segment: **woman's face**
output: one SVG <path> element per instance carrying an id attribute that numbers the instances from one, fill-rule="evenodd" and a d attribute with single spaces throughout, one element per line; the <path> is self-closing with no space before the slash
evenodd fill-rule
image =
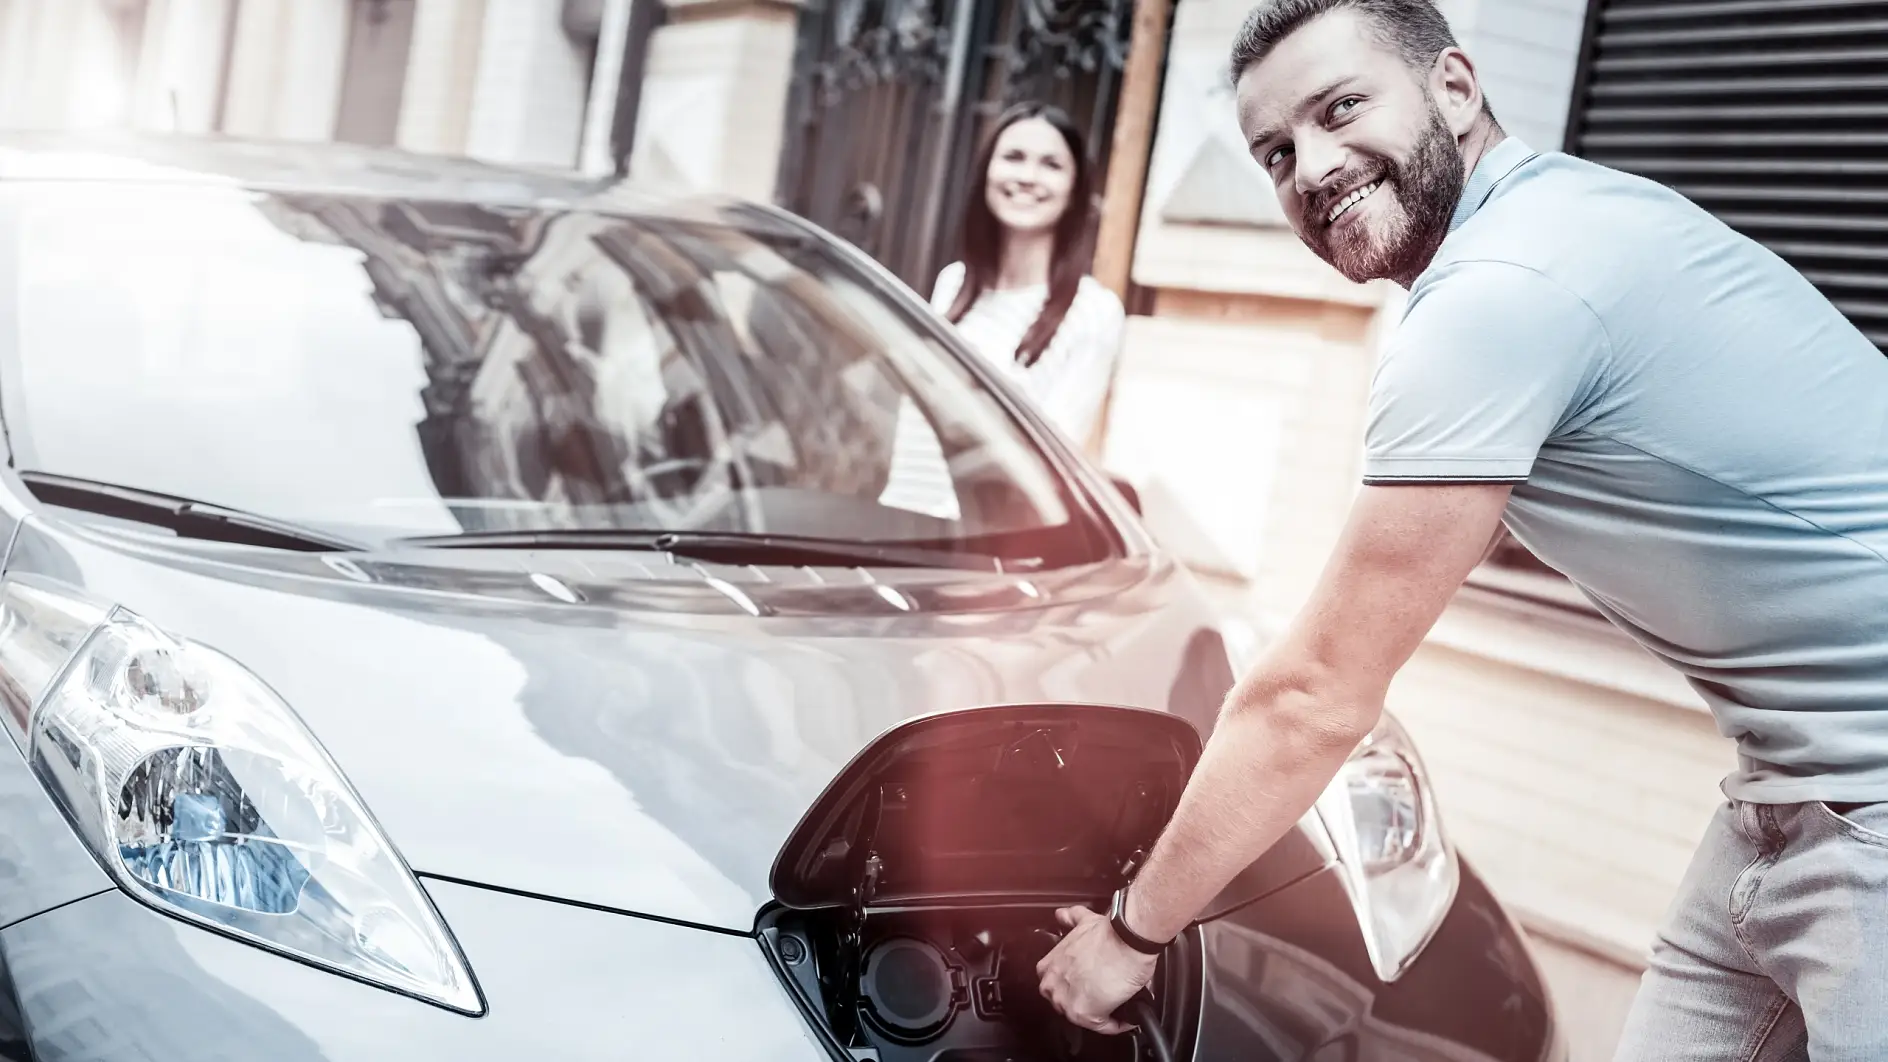
<path id="1" fill-rule="evenodd" d="M 1000 133 L 986 179 L 985 195 L 988 206 L 1000 224 L 1012 232 L 1035 233 L 1053 229 L 1070 206 L 1070 196 L 1076 173 L 1076 163 L 1065 139 L 1055 127 L 1041 118 L 1029 118 L 1011 124 Z"/>

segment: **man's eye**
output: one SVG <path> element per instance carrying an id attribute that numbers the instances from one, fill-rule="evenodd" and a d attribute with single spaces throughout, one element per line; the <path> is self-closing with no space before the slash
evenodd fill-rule
<path id="1" fill-rule="evenodd" d="M 1332 117 L 1341 117 L 1353 110 L 1362 100 L 1355 97 L 1347 97 L 1337 102 L 1332 109 Z"/>
<path id="2" fill-rule="evenodd" d="M 1273 168 L 1285 159 L 1290 151 L 1289 146 L 1280 146 L 1269 151 L 1264 158 L 1264 164 L 1267 169 Z"/>

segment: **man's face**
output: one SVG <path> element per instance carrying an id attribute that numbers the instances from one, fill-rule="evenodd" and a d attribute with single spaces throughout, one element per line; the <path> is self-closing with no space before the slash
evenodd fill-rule
<path id="1" fill-rule="evenodd" d="M 1464 163 L 1457 137 L 1436 105 L 1425 71 L 1413 71 L 1398 54 L 1377 40 L 1366 17 L 1341 9 L 1305 24 L 1244 73 L 1238 84 L 1238 114 L 1252 154 L 1272 179 L 1282 208 L 1297 234 L 1309 248 L 1354 282 L 1387 277 L 1406 284 L 1424 268 L 1443 239 L 1464 183 Z"/>

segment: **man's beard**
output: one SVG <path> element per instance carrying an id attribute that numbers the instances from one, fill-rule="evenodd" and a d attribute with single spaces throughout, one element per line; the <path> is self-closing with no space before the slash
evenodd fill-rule
<path id="1" fill-rule="evenodd" d="M 1333 192 L 1305 201 L 1301 223 L 1304 242 L 1315 253 L 1354 283 L 1385 277 L 1407 285 L 1424 269 L 1445 238 L 1464 186 L 1465 166 L 1459 146 L 1432 101 L 1429 124 L 1406 159 L 1378 158 L 1373 164 L 1357 167 L 1332 184 Z M 1335 234 L 1326 221 L 1332 208 L 1373 170 L 1394 194 L 1402 216 L 1390 218 L 1375 233 L 1369 225 L 1354 224 Z"/>

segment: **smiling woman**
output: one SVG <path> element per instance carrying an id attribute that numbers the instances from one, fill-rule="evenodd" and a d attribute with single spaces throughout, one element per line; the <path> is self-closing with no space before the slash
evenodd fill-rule
<path id="1" fill-rule="evenodd" d="M 1093 193 L 1091 166 L 1080 131 L 1063 111 L 1045 104 L 1023 103 L 1002 114 L 985 144 L 975 172 L 984 175 L 966 205 L 961 258 L 940 272 L 932 300 L 977 351 L 1025 390 L 1057 428 L 1079 443 L 1092 433 L 1120 348 L 1126 314 L 1117 296 L 1085 272 Z"/>

